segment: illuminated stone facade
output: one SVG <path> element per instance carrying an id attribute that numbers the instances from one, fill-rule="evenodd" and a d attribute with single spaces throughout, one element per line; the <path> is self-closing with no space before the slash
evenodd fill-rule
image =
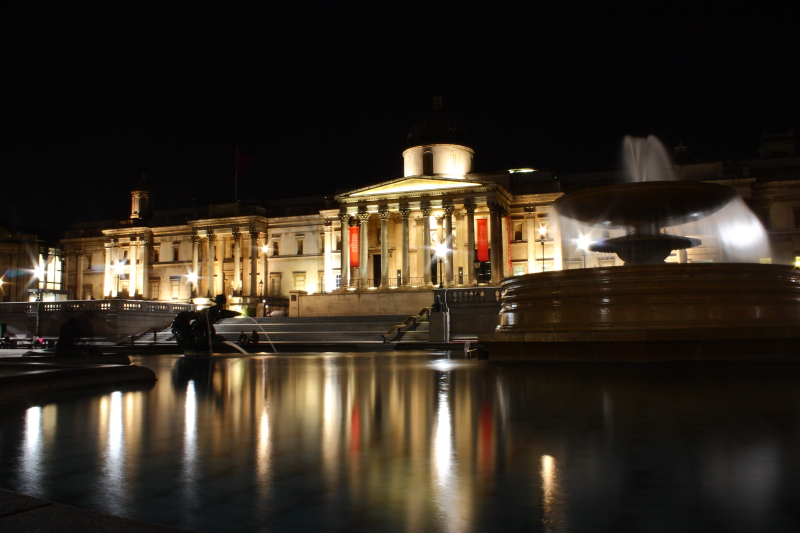
<path id="1" fill-rule="evenodd" d="M 259 204 L 234 203 L 166 212 L 154 212 L 150 189 L 144 179 L 133 190 L 129 220 L 77 225 L 63 238 L 66 288 L 74 299 L 122 298 L 203 303 L 214 294 L 225 293 L 235 306 L 251 307 L 269 297 L 289 299 L 292 295 L 357 291 L 421 291 L 437 286 L 468 287 L 483 282 L 494 286 L 507 276 L 546 271 L 621 265 L 617 256 L 587 252 L 578 235 L 563 235 L 549 217 L 550 204 L 571 189 L 620 181 L 619 171 L 556 176 L 551 170 L 515 169 L 489 173 L 472 173 L 472 151 L 463 126 L 445 116 L 438 101 L 431 115 L 413 127 L 404 154 L 404 177 L 335 196 L 298 199 Z M 800 254 L 800 164 L 792 139 L 781 139 L 781 152 L 751 159 L 732 162 L 694 162 L 687 159 L 685 146 L 677 148 L 675 172 L 680 179 L 713 181 L 734 186 L 767 225 L 774 254 L 764 262 L 793 263 Z M 706 236 L 704 246 L 671 256 L 668 262 L 719 261 L 723 259 L 713 239 Z M 489 261 L 476 265 L 477 227 L 479 219 L 487 220 Z"/>

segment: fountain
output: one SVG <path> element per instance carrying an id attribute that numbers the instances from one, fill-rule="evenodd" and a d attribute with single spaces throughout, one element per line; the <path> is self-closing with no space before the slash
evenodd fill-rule
<path id="1" fill-rule="evenodd" d="M 793 354 L 800 336 L 800 276 L 791 266 L 740 262 L 770 255 L 765 232 L 734 189 L 718 184 L 672 180 L 667 155 L 655 137 L 644 139 L 625 138 L 626 168 L 633 182 L 578 191 L 558 199 L 552 208 L 564 225 L 579 224 L 583 227 L 622 231 L 626 234 L 592 243 L 587 250 L 617 254 L 625 266 L 545 272 L 508 278 L 502 282 L 502 306 L 495 334 L 478 337 L 494 359 L 653 361 L 658 360 L 775 358 Z M 722 263 L 664 262 L 674 252 L 699 246 L 702 240 L 673 233 L 692 234 L 700 228 L 705 232 L 715 230 Z"/>

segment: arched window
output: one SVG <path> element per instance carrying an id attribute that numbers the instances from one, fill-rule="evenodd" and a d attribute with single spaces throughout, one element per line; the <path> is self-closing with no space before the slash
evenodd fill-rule
<path id="1" fill-rule="evenodd" d="M 423 154 L 423 175 L 433 175 L 433 154 L 430 148 L 427 148 Z"/>

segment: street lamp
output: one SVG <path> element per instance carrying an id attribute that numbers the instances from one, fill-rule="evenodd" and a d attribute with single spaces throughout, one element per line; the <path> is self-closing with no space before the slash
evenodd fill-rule
<path id="1" fill-rule="evenodd" d="M 443 275 L 444 275 L 442 267 L 443 263 L 443 259 L 447 252 L 447 247 L 443 244 L 441 244 L 436 247 L 436 254 L 438 258 L 438 264 L 439 282 L 440 280 L 439 288 L 442 289 L 444 288 L 443 283 Z"/>
<path id="2" fill-rule="evenodd" d="M 121 262 L 117 261 L 114 266 L 114 270 L 116 274 L 116 287 L 115 296 L 119 298 L 119 285 L 121 274 L 123 269 L 123 265 Z"/>
<path id="3" fill-rule="evenodd" d="M 545 269 L 545 242 L 547 231 L 547 227 L 541 224 L 539 230 L 542 249 L 542 273 Z"/>
<path id="4" fill-rule="evenodd" d="M 197 273 L 193 272 L 191 272 L 186 276 L 188 281 L 190 284 L 190 304 L 193 300 L 194 296 L 194 287 L 197 282 L 198 278 L 198 277 Z"/>
<path id="5" fill-rule="evenodd" d="M 582 250 L 583 256 L 583 268 L 586 269 L 586 253 L 591 242 L 591 238 L 587 235 L 581 235 L 577 241 L 578 247 Z"/>
<path id="6" fill-rule="evenodd" d="M 263 301 L 263 295 L 264 295 L 263 291 L 263 287 L 264 283 L 263 280 L 260 280 L 258 286 L 259 284 L 259 292 L 262 299 Z"/>

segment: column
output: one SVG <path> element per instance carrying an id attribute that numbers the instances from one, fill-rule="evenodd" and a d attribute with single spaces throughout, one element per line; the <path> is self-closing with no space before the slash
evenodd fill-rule
<path id="1" fill-rule="evenodd" d="M 205 256 L 206 264 L 206 297 L 210 298 L 214 296 L 214 247 L 213 242 L 216 236 L 209 230 L 207 235 L 206 244 L 206 258 Z"/>
<path id="2" fill-rule="evenodd" d="M 199 293 L 198 289 L 200 276 L 198 271 L 199 247 L 200 237 L 193 233 L 192 238 L 192 273 L 196 279 L 191 285 L 192 294 L 190 294 L 190 298 L 193 298 L 196 293 Z"/>
<path id="3" fill-rule="evenodd" d="M 259 296 L 267 295 L 269 291 L 268 261 L 267 252 L 266 250 L 268 237 L 266 232 L 261 232 L 259 235 L 263 244 L 257 245 L 257 250 L 261 259 L 261 269 L 263 285 L 262 294 Z"/>
<path id="4" fill-rule="evenodd" d="M 453 238 L 452 225 L 452 214 L 454 209 L 454 205 L 443 205 L 444 215 L 444 242 L 446 249 L 446 253 L 444 258 L 446 273 L 446 280 L 448 284 L 452 285 L 454 280 L 453 265 L 453 253 L 452 242 Z"/>
<path id="5" fill-rule="evenodd" d="M 502 245 L 502 222 L 501 220 L 503 208 L 499 203 L 492 203 L 489 205 L 490 211 L 490 241 L 491 251 L 490 255 L 491 267 L 491 281 L 492 285 L 499 285 L 502 275 Z"/>
<path id="6" fill-rule="evenodd" d="M 533 273 L 535 270 L 536 260 L 535 256 L 536 236 L 534 221 L 535 219 L 535 213 L 526 209 L 524 213 L 525 221 L 525 234 L 527 242 L 527 273 Z"/>
<path id="7" fill-rule="evenodd" d="M 139 241 L 130 241 L 130 256 L 129 279 L 129 298 L 133 299 L 138 292 L 137 262 L 139 255 Z"/>
<path id="8" fill-rule="evenodd" d="M 112 243 L 104 243 L 105 255 L 105 266 L 104 277 L 103 296 L 104 298 L 110 296 L 112 291 L 111 280 L 111 265 Z"/>
<path id="9" fill-rule="evenodd" d="M 466 216 L 464 212 L 459 211 L 454 213 L 456 221 L 455 225 L 456 229 L 455 231 L 456 235 L 453 238 L 454 276 L 454 281 L 464 286 L 468 285 L 469 268 L 466 262 L 467 253 L 465 244 L 467 231 L 465 227 L 466 221 Z M 463 274 L 463 279 L 459 281 L 458 272 L 459 267 Z"/>
<path id="10" fill-rule="evenodd" d="M 388 225 L 390 213 L 389 213 L 388 208 L 383 208 L 379 213 L 381 224 L 381 273 L 380 288 L 388 288 L 388 280 L 389 266 Z"/>
<path id="11" fill-rule="evenodd" d="M 323 248 L 323 266 L 324 286 L 320 289 L 325 292 L 331 292 L 335 287 L 333 274 L 332 251 L 332 223 L 329 219 L 324 221 Z"/>
<path id="12" fill-rule="evenodd" d="M 234 296 L 242 296 L 241 269 L 241 242 L 242 236 L 237 227 L 233 232 L 234 248 L 234 268 L 233 291 Z"/>
<path id="13" fill-rule="evenodd" d="M 477 206 L 474 204 L 466 204 L 465 208 L 467 215 L 467 269 L 469 273 L 469 284 L 476 286 L 477 284 L 476 270 L 474 264 L 476 257 L 475 228 L 475 221 L 474 214 Z"/>
<path id="14" fill-rule="evenodd" d="M 423 233 L 423 244 L 422 248 L 423 260 L 423 276 L 425 285 L 431 285 L 431 276 L 430 257 L 431 250 L 430 227 L 430 215 L 432 210 L 430 206 L 425 206 L 421 209 L 423 216 L 423 225 L 422 229 Z"/>
<path id="15" fill-rule="evenodd" d="M 342 247 L 340 258 L 340 268 L 341 276 L 340 289 L 346 289 L 349 285 L 349 245 L 350 247 L 349 238 L 350 215 L 347 213 L 339 213 L 338 216 L 340 220 Z"/>
<path id="16" fill-rule="evenodd" d="M 141 241 L 141 251 L 142 281 L 142 285 L 141 294 L 144 299 L 148 299 L 151 297 L 150 290 L 149 268 L 150 266 L 150 241 L 148 240 Z"/>
<path id="17" fill-rule="evenodd" d="M 367 288 L 368 284 L 368 260 L 369 256 L 368 251 L 368 222 L 370 215 L 368 212 L 361 212 L 357 214 L 360 221 L 359 252 L 359 263 L 360 287 L 363 289 Z"/>
<path id="18" fill-rule="evenodd" d="M 411 273 L 415 274 L 414 278 L 416 278 L 416 284 L 420 286 L 420 279 L 423 275 L 423 244 L 422 246 L 423 238 L 423 217 L 417 215 L 414 219 L 414 246 L 416 251 L 415 258 L 415 271 Z"/>
<path id="19" fill-rule="evenodd" d="M 251 298 L 255 298 L 259 295 L 257 291 L 258 285 L 258 266 L 257 262 L 258 258 L 258 232 L 252 229 L 250 232 L 250 294 Z M 268 279 L 263 282 L 268 284 Z"/>
<path id="20" fill-rule="evenodd" d="M 410 262 L 409 239 L 409 223 L 410 209 L 404 207 L 400 209 L 401 219 L 401 241 L 402 245 L 401 256 L 401 282 L 402 286 L 407 287 L 410 283 Z"/>
<path id="21" fill-rule="evenodd" d="M 83 284 L 83 260 L 85 252 L 81 250 L 76 252 L 76 290 L 75 299 L 80 301 L 83 297 L 83 292 L 82 288 Z"/>
<path id="22" fill-rule="evenodd" d="M 223 270 L 224 248 L 224 236 L 217 236 L 214 240 L 214 251 L 212 256 L 214 268 L 214 274 L 217 276 L 214 279 L 214 290 L 212 295 L 216 297 L 216 294 L 224 294 L 225 290 L 223 283 Z"/>

